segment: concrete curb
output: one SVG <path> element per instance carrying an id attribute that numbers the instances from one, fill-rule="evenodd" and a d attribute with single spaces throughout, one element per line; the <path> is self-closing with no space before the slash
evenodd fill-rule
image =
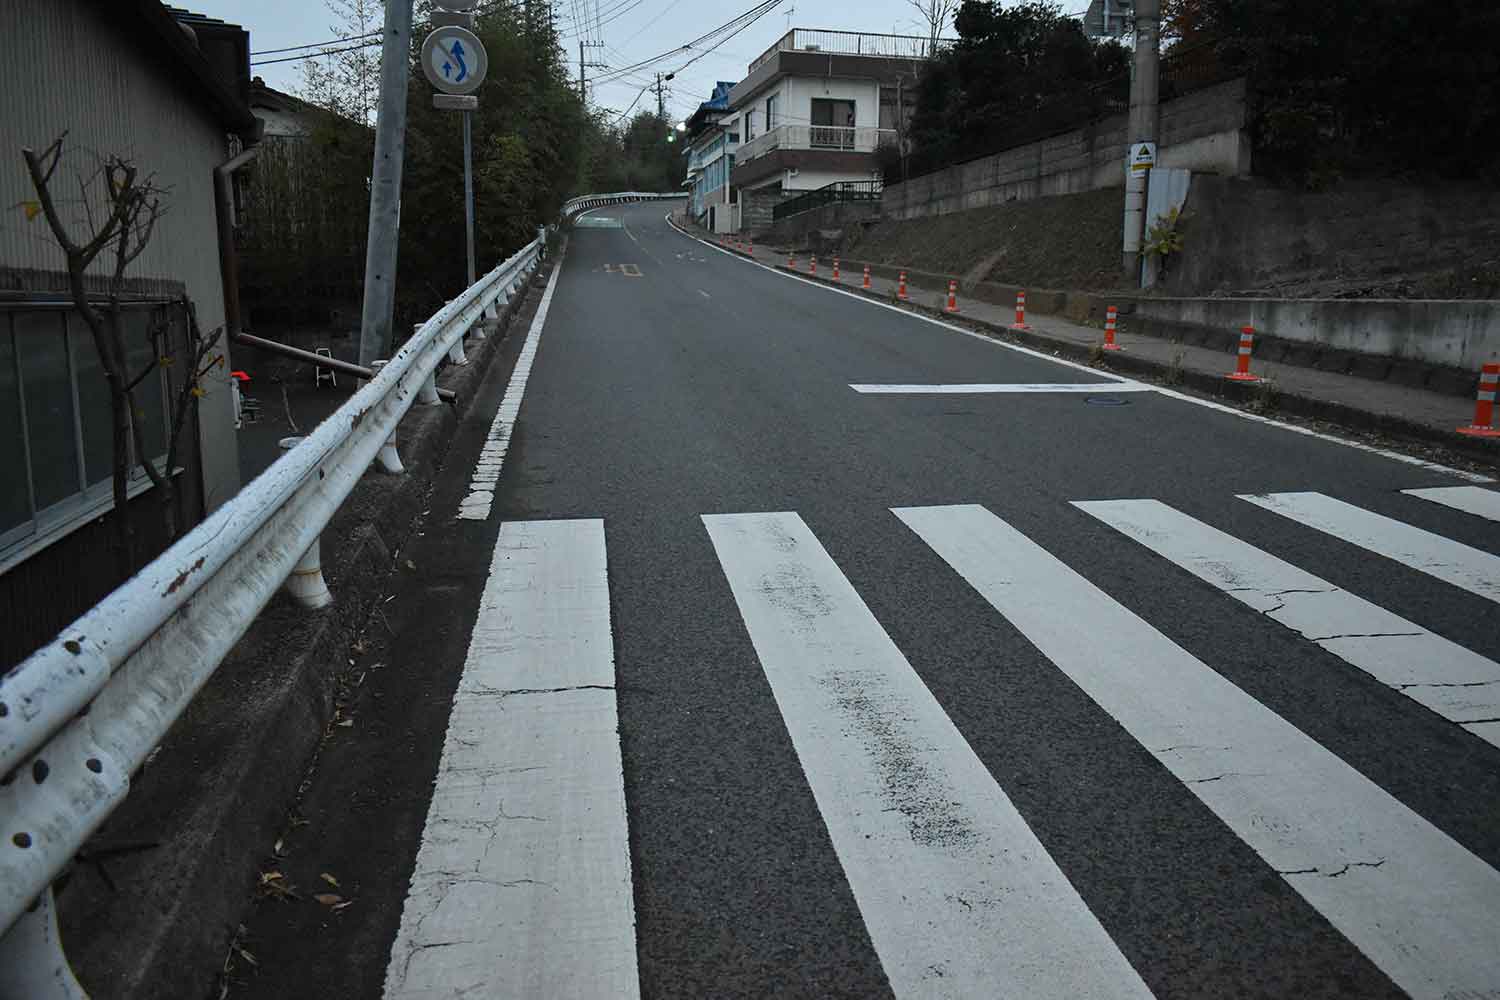
<path id="1" fill-rule="evenodd" d="M 1018 292 L 1026 291 L 1028 311 L 1038 315 L 1056 315 L 1074 322 L 1102 325 L 1108 305 L 1116 305 L 1122 318 L 1129 318 L 1131 333 L 1232 352 L 1238 341 L 1239 329 L 1214 327 L 1141 315 L 1138 308 L 1152 298 L 1127 291 L 1097 292 L 1026 287 L 987 281 L 967 282 L 961 277 L 851 258 L 844 261 L 846 273 L 857 274 L 868 264 L 872 275 L 894 281 L 904 269 L 910 287 L 944 292 L 950 280 L 957 280 L 963 296 L 1003 308 L 1012 305 Z M 1262 333 L 1256 333 L 1256 357 L 1281 363 L 1409 386 L 1447 395 L 1473 398 L 1478 386 L 1478 372 L 1438 364 L 1369 353 Z M 806 260 L 806 252 L 798 251 L 799 258 Z"/>
<path id="2" fill-rule="evenodd" d="M 1279 413 L 1337 424 L 1360 433 L 1377 433 L 1428 445 L 1437 445 L 1457 455 L 1491 465 L 1500 465 L 1500 443 L 1441 430 L 1395 415 L 1374 412 L 1279 389 L 1268 383 L 1250 384 L 1231 382 L 1220 375 L 1183 369 L 1123 353 L 1109 355 L 1107 364 L 1100 364 L 1093 349 L 1033 331 L 1021 331 L 909 301 L 900 306 L 993 337 L 1087 364 L 1097 370 L 1146 376 L 1172 386 L 1179 386 L 1249 409 L 1258 402 Z M 834 287 L 885 303 L 886 297 L 819 276 L 811 276 L 777 264 L 774 268 L 802 279 Z"/>
<path id="3" fill-rule="evenodd" d="M 995 339 L 1015 343 L 1085 364 L 1098 370 L 1144 376 L 1174 387 L 1185 388 L 1249 410 L 1257 403 L 1276 413 L 1332 423 L 1357 434 L 1381 434 L 1428 446 L 1435 445 L 1452 454 L 1500 469 L 1500 442 L 1489 439 L 1472 438 L 1393 415 L 1373 412 L 1259 384 L 1234 383 L 1217 374 L 1181 369 L 1127 354 L 1114 354 L 1102 365 L 1092 348 L 1029 331 L 1021 331 L 909 301 L 898 307 L 933 317 Z M 733 247 L 678 229 L 706 244 L 806 281 L 818 283 L 887 304 L 893 304 L 884 296 L 850 284 L 788 268 L 783 264 L 766 264 Z"/>
<path id="4" fill-rule="evenodd" d="M 398 478 L 369 471 L 324 532 L 323 564 L 335 602 L 322 612 L 308 613 L 279 596 L 267 607 L 176 724 L 153 759 L 135 778 L 132 793 L 92 840 L 58 896 L 63 935 L 75 970 L 93 996 L 119 998 L 201 997 L 210 991 L 243 912 L 247 891 L 258 883 L 266 845 L 276 838 L 331 720 L 350 645 L 365 627 L 421 514 L 461 417 L 506 339 L 506 330 L 538 300 L 531 293 L 514 301 L 483 339 L 467 342 L 468 365 L 445 368 L 438 382 L 458 393 L 456 406 L 414 407 L 401 423 L 396 437 L 406 473 Z"/>

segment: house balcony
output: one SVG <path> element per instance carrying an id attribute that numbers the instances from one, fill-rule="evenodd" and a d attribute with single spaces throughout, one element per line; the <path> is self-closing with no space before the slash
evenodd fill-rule
<path id="1" fill-rule="evenodd" d="M 736 185 L 752 184 L 788 168 L 824 171 L 867 173 L 876 168 L 875 152 L 881 145 L 895 145 L 897 133 L 893 130 L 864 127 L 805 125 L 782 125 L 743 144 L 737 150 L 732 182 Z"/>

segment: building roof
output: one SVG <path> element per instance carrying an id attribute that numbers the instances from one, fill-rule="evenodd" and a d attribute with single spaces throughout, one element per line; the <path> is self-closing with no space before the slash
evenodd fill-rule
<path id="1" fill-rule="evenodd" d="M 195 93 L 228 131 L 248 141 L 259 137 L 261 125 L 248 106 L 248 34 L 240 26 L 163 4 L 160 0 L 116 0 L 98 6 L 134 38 L 138 39 L 152 60 L 172 74 L 180 84 Z"/>
<path id="2" fill-rule="evenodd" d="M 734 81 L 718 81 L 709 100 L 701 103 L 698 108 L 686 122 L 688 132 L 690 136 L 716 121 L 718 116 L 728 111 L 730 94 L 736 85 Z"/>

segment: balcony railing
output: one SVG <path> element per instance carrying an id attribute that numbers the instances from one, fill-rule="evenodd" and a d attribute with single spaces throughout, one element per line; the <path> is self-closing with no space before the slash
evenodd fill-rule
<path id="1" fill-rule="evenodd" d="M 876 128 L 811 125 L 782 125 L 741 145 L 736 153 L 736 162 L 742 164 L 778 149 L 847 151 L 852 152 L 874 152 L 879 145 L 896 142 L 896 131 Z"/>
<path id="2" fill-rule="evenodd" d="M 821 52 L 842 55 L 860 55 L 891 58 L 926 59 L 934 56 L 934 45 L 929 37 L 798 28 L 791 30 L 749 65 L 747 74 L 752 73 L 781 51 Z M 941 51 L 953 44 L 954 39 L 938 39 L 935 51 Z"/>

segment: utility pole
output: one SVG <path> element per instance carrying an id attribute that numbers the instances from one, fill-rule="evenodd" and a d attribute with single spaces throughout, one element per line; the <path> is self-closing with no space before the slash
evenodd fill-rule
<path id="1" fill-rule="evenodd" d="M 1131 169 L 1128 160 L 1144 144 L 1155 145 L 1158 130 L 1160 0 L 1137 0 L 1134 6 L 1135 42 L 1129 116 L 1130 149 L 1127 153 L 1127 169 L 1122 263 L 1125 276 L 1133 281 L 1139 281 L 1149 175 L 1150 171 Z"/>
<path id="2" fill-rule="evenodd" d="M 665 89 L 661 73 L 659 71 L 656 75 L 656 83 L 654 89 L 657 99 L 658 115 L 658 119 L 664 121 L 665 117 L 664 95 Z"/>
<path id="3" fill-rule="evenodd" d="M 413 0 L 388 0 L 385 6 L 380 94 L 372 175 L 359 356 L 359 363 L 367 368 L 375 360 L 389 357 L 393 320 L 403 166 L 409 67 L 411 49 Z"/>
<path id="4" fill-rule="evenodd" d="M 604 63 L 588 60 L 585 53 L 587 48 L 604 48 L 604 42 L 589 42 L 579 39 L 580 100 L 587 103 L 586 80 L 586 69 L 591 67 L 602 69 L 608 68 Z"/>

